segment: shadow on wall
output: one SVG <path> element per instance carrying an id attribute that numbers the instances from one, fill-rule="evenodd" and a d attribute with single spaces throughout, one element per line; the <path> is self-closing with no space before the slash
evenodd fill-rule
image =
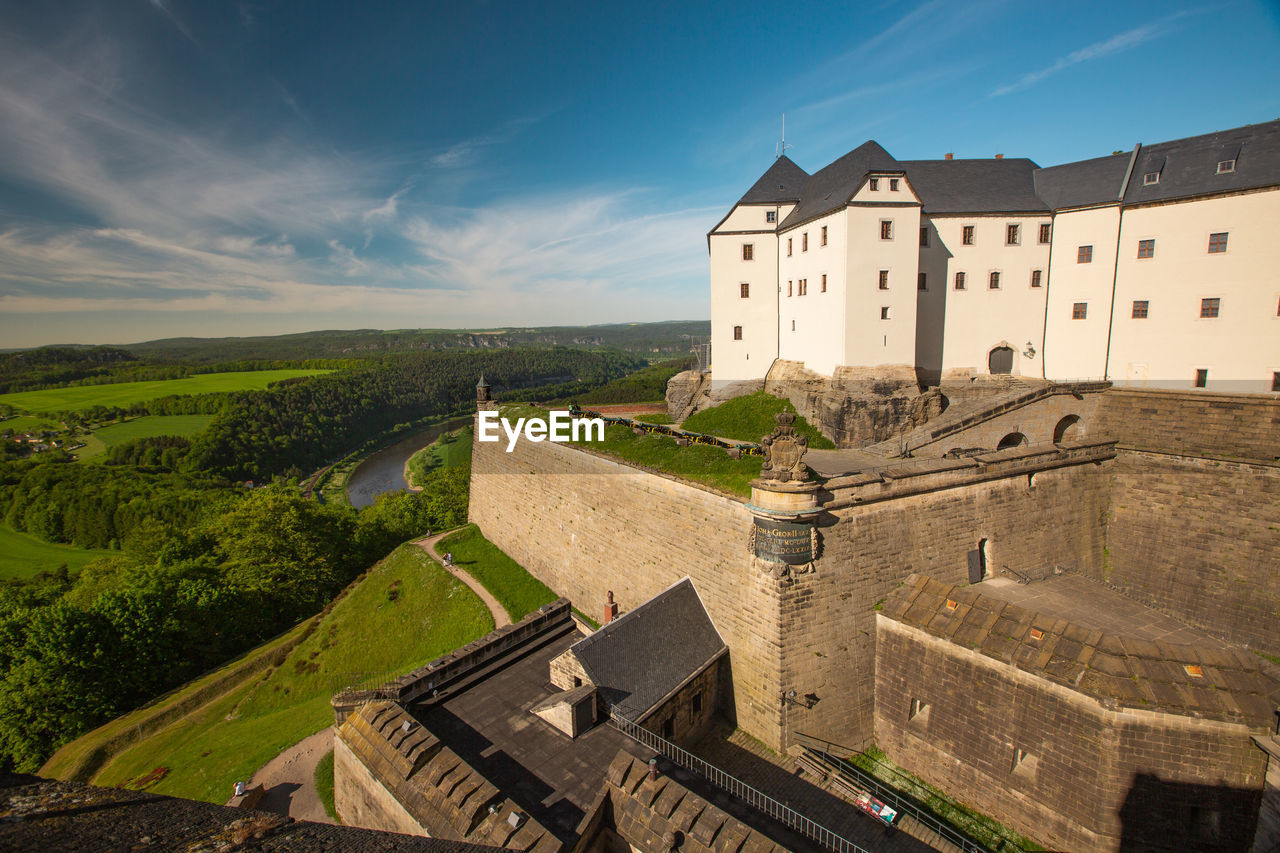
<path id="1" fill-rule="evenodd" d="M 1165 781 L 1151 774 L 1137 774 L 1121 808 L 1121 837 L 1118 850 L 1128 853 L 1183 853 L 1192 849 L 1204 853 L 1233 853 L 1252 849 L 1262 791 L 1208 785 Z"/>

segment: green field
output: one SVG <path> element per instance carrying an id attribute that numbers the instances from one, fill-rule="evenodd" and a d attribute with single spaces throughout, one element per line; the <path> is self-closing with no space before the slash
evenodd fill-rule
<path id="1" fill-rule="evenodd" d="M 439 468 L 470 467 L 472 451 L 472 427 L 465 428 L 442 435 L 434 442 L 411 456 L 407 464 L 410 486 L 420 483 L 425 475 Z"/>
<path id="2" fill-rule="evenodd" d="M 82 549 L 67 545 L 48 543 L 0 524 L 0 579 L 32 577 L 41 571 L 52 571 L 64 564 L 73 572 L 98 557 L 110 555 L 117 552 Z"/>
<path id="3" fill-rule="evenodd" d="M 51 418 L 29 415 L 20 415 L 0 421 L 0 433 L 11 431 L 15 435 L 33 431 L 52 430 L 62 430 L 62 424 L 58 421 Z"/>
<path id="4" fill-rule="evenodd" d="M 541 606 L 556 600 L 556 594 L 485 538 L 476 525 L 472 524 L 442 539 L 436 546 L 436 552 L 441 555 L 451 552 L 455 566 L 472 575 L 497 598 L 513 621 L 518 621 Z"/>
<path id="5" fill-rule="evenodd" d="M 0 404 L 7 404 L 15 409 L 37 413 L 49 413 L 80 410 L 98 405 L 109 407 L 125 407 L 171 395 L 186 395 L 264 389 L 270 383 L 297 377 L 318 375 L 330 372 L 325 370 L 283 369 L 279 370 L 232 372 L 197 375 L 180 379 L 71 387 L 11 393 L 0 395 Z"/>
<path id="6" fill-rule="evenodd" d="M 215 416 L 211 415 L 173 415 L 169 416 L 144 416 L 94 430 L 90 435 L 79 439 L 87 446 L 75 452 L 78 459 L 84 461 L 102 456 L 108 448 L 136 439 L 163 436 L 193 437 L 204 431 Z"/>
<path id="7" fill-rule="evenodd" d="M 234 688 L 114 757 L 94 779 L 95 784 L 113 786 L 136 779 L 162 766 L 169 771 L 148 791 L 214 802 L 226 801 L 236 780 L 246 780 L 277 753 L 334 722 L 329 697 L 355 674 L 372 675 L 383 681 L 410 670 L 484 635 L 493 628 L 492 617 L 480 599 L 413 545 L 403 545 L 377 566 L 323 617 L 313 632 L 292 650 L 281 665 Z M 94 749 L 95 731 L 54 758 L 68 764 L 76 752 Z M 110 723 L 104 730 L 128 728 L 129 717 Z"/>

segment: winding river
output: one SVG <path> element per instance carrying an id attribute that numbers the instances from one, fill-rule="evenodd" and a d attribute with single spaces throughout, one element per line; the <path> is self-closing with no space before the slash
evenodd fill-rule
<path id="1" fill-rule="evenodd" d="M 398 442 L 372 455 L 359 465 L 349 476 L 347 484 L 347 496 L 352 506 L 359 508 L 372 504 L 381 493 L 406 490 L 407 484 L 404 478 L 404 468 L 407 461 L 414 453 L 436 440 L 442 434 L 471 424 L 471 417 L 463 417 L 438 424 Z"/>

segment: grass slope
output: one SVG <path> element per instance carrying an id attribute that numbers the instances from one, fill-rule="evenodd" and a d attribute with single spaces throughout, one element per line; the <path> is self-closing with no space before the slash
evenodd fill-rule
<path id="1" fill-rule="evenodd" d="M 603 385 L 584 394 L 558 401 L 563 403 L 574 402 L 584 405 L 627 404 L 632 403 L 659 402 L 664 401 L 667 382 L 676 374 L 692 366 L 693 357 L 682 357 L 654 364 Z"/>
<path id="2" fill-rule="evenodd" d="M 313 776 L 318 796 L 328 816 L 335 821 L 340 821 L 336 812 L 334 789 L 335 785 L 334 766 L 334 750 L 329 750 L 317 764 Z"/>
<path id="3" fill-rule="evenodd" d="M 30 432 L 35 432 L 47 430 L 62 430 L 62 424 L 53 418 L 30 415 L 19 415 L 0 421 L 0 435 L 10 431 L 15 435 Z"/>
<path id="4" fill-rule="evenodd" d="M 495 596 L 513 621 L 517 621 L 544 604 L 556 600 L 557 595 L 484 537 L 473 523 L 442 539 L 435 548 L 439 554 L 452 553 L 454 564 L 474 577 Z"/>
<path id="5" fill-rule="evenodd" d="M 27 534 L 16 531 L 0 524 L 0 579 L 29 578 L 42 571 L 52 571 L 65 564 L 73 573 L 92 560 L 115 553 L 110 551 L 83 549 L 71 546 L 45 542 Z"/>
<path id="6" fill-rule="evenodd" d="M 320 620 L 315 630 L 294 648 L 280 666 L 225 693 L 185 717 L 118 754 L 93 780 L 97 785 L 121 785 L 163 766 L 169 772 L 148 791 L 214 802 L 226 801 L 236 780 L 245 780 L 282 750 L 333 723 L 330 694 L 359 678 L 385 680 L 421 665 L 493 630 L 493 620 L 483 603 L 468 588 L 430 560 L 417 546 L 403 545 L 373 569 Z"/>
<path id="7" fill-rule="evenodd" d="M 413 454 L 408 461 L 407 466 L 410 486 L 421 482 L 425 475 L 439 468 L 470 467 L 471 463 L 473 430 L 469 427 L 442 435 L 436 441 Z"/>
<path id="8" fill-rule="evenodd" d="M 144 416 L 94 430 L 91 434 L 80 439 L 86 446 L 75 452 L 77 459 L 84 461 L 92 460 L 105 455 L 108 448 L 136 439 L 163 436 L 193 437 L 204 431 L 213 419 L 214 415 L 174 415 L 170 416 Z"/>
<path id="9" fill-rule="evenodd" d="M 171 395 L 182 395 L 265 389 L 268 384 L 290 378 L 319 375 L 330 372 L 325 370 L 283 369 L 279 370 L 249 371 L 203 374 L 180 379 L 81 386 L 11 393 L 0 395 L 0 404 L 7 404 L 15 409 L 38 413 L 74 411 L 98 405 L 109 407 L 125 407 Z"/>
<path id="10" fill-rule="evenodd" d="M 778 398 L 762 391 L 734 398 L 719 405 L 699 412 L 685 420 L 681 426 L 684 430 L 743 441 L 759 442 L 761 438 L 773 432 L 776 427 L 775 415 L 782 411 L 796 412 L 794 406 L 787 400 Z M 797 416 L 794 426 L 797 432 L 809 438 L 809 447 L 816 449 L 832 449 L 835 445 L 802 417 Z"/>

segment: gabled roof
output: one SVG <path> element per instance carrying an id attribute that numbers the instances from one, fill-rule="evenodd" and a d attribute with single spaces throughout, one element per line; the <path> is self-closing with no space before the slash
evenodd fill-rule
<path id="1" fill-rule="evenodd" d="M 1142 147 L 1123 198 L 1126 205 L 1231 191 L 1280 185 L 1280 120 Z M 1235 171 L 1220 174 L 1216 171 L 1218 162 L 1235 159 Z M 1144 184 L 1144 175 L 1159 172 L 1159 181 L 1153 184 Z"/>
<path id="2" fill-rule="evenodd" d="M 799 201 L 802 186 L 810 176 L 789 158 L 784 155 L 777 158 L 774 162 L 736 204 L 766 204 Z"/>
<path id="3" fill-rule="evenodd" d="M 803 187 L 797 207 L 786 217 L 779 230 L 804 222 L 842 208 L 861 185 L 868 172 L 875 171 L 901 171 L 900 165 L 884 148 L 874 141 L 868 141 L 833 162 L 808 178 Z"/>
<path id="4" fill-rule="evenodd" d="M 1117 202 L 1123 189 L 1123 184 L 1131 153 L 1124 153 L 1041 169 L 1035 171 L 1034 180 L 1035 193 L 1053 210 Z"/>
<path id="5" fill-rule="evenodd" d="M 571 650 L 606 703 L 629 720 L 640 721 L 665 697 L 725 651 L 727 647 L 709 617 L 691 581 L 686 578 L 573 645 Z"/>
<path id="6" fill-rule="evenodd" d="M 978 159 L 898 161 L 923 204 L 923 212 L 928 214 L 1045 211 L 1048 206 L 1035 194 L 1033 176 L 1038 165 L 1026 158 Z"/>

